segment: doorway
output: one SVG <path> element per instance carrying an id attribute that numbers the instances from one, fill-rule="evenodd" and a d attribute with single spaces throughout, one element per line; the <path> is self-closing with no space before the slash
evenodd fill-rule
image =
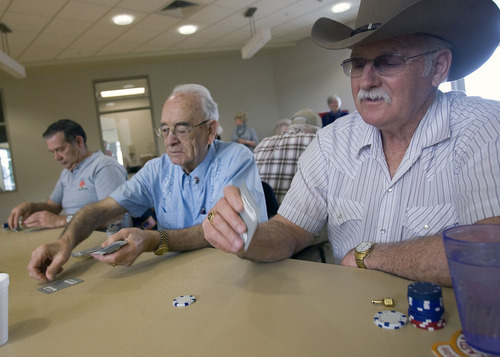
<path id="1" fill-rule="evenodd" d="M 156 141 L 153 131 L 153 120 L 148 77 L 98 81 L 94 82 L 102 139 L 103 152 L 115 158 L 126 167 L 129 173 L 135 173 L 150 159 L 158 156 Z"/>

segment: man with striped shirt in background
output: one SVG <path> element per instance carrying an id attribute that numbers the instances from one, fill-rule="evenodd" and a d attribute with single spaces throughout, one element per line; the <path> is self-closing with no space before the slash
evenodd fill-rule
<path id="1" fill-rule="evenodd" d="M 312 38 L 317 44 L 328 49 L 352 49 L 351 56 L 342 63 L 344 73 L 349 76 L 357 111 L 341 118 L 320 131 L 301 157 L 297 172 L 276 216 L 259 226 L 248 251 L 243 252 L 239 234 L 247 229 L 237 214 L 243 208 L 237 187 L 227 187 L 223 198 L 212 209 L 211 219 L 203 222 L 205 237 L 214 247 L 256 261 L 273 261 L 286 258 L 304 248 L 324 224 L 328 224 L 328 233 L 336 263 L 348 266 L 380 270 L 414 280 L 430 281 L 450 286 L 451 282 L 441 235 L 445 227 L 457 224 L 500 223 L 500 103 L 466 95 L 458 92 L 442 93 L 437 88 L 443 81 L 463 78 L 481 66 L 497 48 L 500 35 L 500 11 L 492 0 L 362 0 L 354 29 L 327 18 L 321 18 L 313 25 Z"/>

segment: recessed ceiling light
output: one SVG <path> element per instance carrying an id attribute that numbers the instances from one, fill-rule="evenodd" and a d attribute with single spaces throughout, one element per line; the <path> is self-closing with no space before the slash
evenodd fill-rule
<path id="1" fill-rule="evenodd" d="M 115 90 L 101 91 L 100 94 L 102 98 L 108 98 L 122 96 L 138 95 L 146 93 L 145 92 L 145 88 L 143 87 L 136 87 L 138 88 L 119 89 Z"/>
<path id="2" fill-rule="evenodd" d="M 197 31 L 198 27 L 194 25 L 185 25 L 178 28 L 178 32 L 184 35 L 187 35 L 195 33 Z"/>
<path id="3" fill-rule="evenodd" d="M 346 2 L 340 2 L 342 3 L 338 3 L 331 8 L 331 9 L 333 13 L 342 13 L 350 9 L 352 5 L 350 3 Z"/>
<path id="4" fill-rule="evenodd" d="M 134 16 L 127 14 L 121 14 L 114 16 L 112 19 L 113 22 L 118 25 L 128 25 L 134 21 Z"/>

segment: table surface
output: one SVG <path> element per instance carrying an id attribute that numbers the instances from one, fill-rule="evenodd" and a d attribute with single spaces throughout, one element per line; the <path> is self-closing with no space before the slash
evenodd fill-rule
<path id="1" fill-rule="evenodd" d="M 386 330 L 374 325 L 374 313 L 388 308 L 370 303 L 372 299 L 387 297 L 395 299 L 396 305 L 393 309 L 406 313 L 408 306 L 406 298 L 407 287 L 411 281 L 379 272 L 297 260 L 288 260 L 272 263 L 256 263 L 210 248 L 158 257 L 150 253 L 142 254 L 131 267 L 112 267 L 94 260 L 81 261 L 71 258 L 57 279 L 80 278 L 84 282 L 50 294 L 44 294 L 37 289 L 49 285 L 29 278 L 26 268 L 33 249 L 40 244 L 54 240 L 60 235 L 61 229 L 26 232 L 4 232 L 0 234 L 0 270 L 10 275 L 9 298 L 9 341 L 0 348 L 0 356 L 48 355 L 53 356 L 196 356 L 328 356 L 433 356 L 431 348 L 434 343 L 448 341 L 460 327 L 453 289 L 443 288 L 446 328 L 431 332 L 408 325 L 399 330 Z M 86 249 L 105 240 L 105 233 L 95 232 L 77 248 Z M 175 307 L 172 302 L 177 296 L 191 294 L 198 300 L 188 307 Z"/>

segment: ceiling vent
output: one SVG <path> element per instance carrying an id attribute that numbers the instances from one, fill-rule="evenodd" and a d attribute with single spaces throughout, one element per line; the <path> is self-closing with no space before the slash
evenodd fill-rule
<path id="1" fill-rule="evenodd" d="M 158 13 L 164 15 L 183 19 L 187 17 L 200 10 L 203 7 L 193 2 L 178 0 L 172 2 L 168 5 L 157 12 Z"/>

